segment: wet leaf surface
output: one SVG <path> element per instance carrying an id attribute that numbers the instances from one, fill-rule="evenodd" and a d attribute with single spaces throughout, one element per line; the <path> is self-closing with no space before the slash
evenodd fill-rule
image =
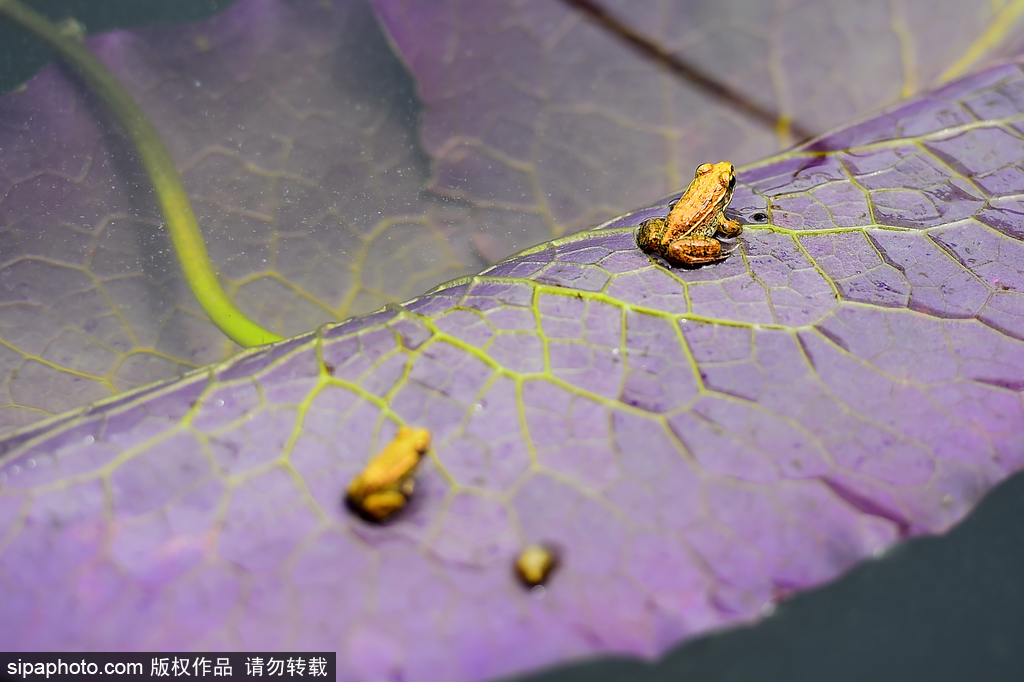
<path id="1" fill-rule="evenodd" d="M 753 619 L 791 593 L 822 583 L 902 538 L 943 531 L 965 515 L 990 487 L 1023 465 L 1022 364 L 1019 146 L 1024 73 L 1010 62 L 937 90 L 794 151 L 742 168 L 731 214 L 747 224 L 732 257 L 696 271 L 667 268 L 635 248 L 631 226 L 668 210 L 668 199 L 589 231 L 548 242 L 414 300 L 233 358 L 9 435 L 0 471 L 0 588 L 6 596 L 0 638 L 18 648 L 319 648 L 339 650 L 339 668 L 353 678 L 478 680 L 597 653 L 653 654 L 709 629 Z M 31 154 L 2 156 L 7 237 L 21 249 L 3 271 L 10 323 L 2 338 L 24 359 L 35 342 L 65 355 L 28 358 L 64 378 L 78 338 L 110 340 L 81 347 L 97 356 L 121 357 L 172 358 L 187 351 L 196 366 L 230 353 L 182 297 L 153 307 L 106 302 L 125 280 L 151 297 L 167 296 L 173 263 L 159 242 L 119 260 L 115 214 L 152 229 L 156 221 L 117 191 L 97 208 L 69 189 L 51 218 L 24 208 L 59 184 L 105 187 L 116 157 L 94 151 L 110 136 L 82 117 L 84 162 L 41 170 L 34 155 L 48 138 L 5 114 Z M 315 295 L 261 269 L 253 254 L 271 253 L 278 273 L 291 229 L 375 213 L 327 208 L 325 181 L 343 150 L 307 130 L 324 122 L 373 132 L 395 120 L 371 116 L 317 79 L 293 85 L 288 62 L 279 59 L 280 82 L 264 91 L 247 74 L 253 63 L 209 47 L 235 77 L 218 85 L 215 68 L 205 81 L 222 98 L 269 102 L 270 111 L 243 105 L 254 119 L 281 117 L 285 140 L 224 120 L 216 134 L 181 135 L 176 149 L 226 276 L 256 316 L 278 315 L 283 332 L 307 302 L 342 317 L 344 290 L 297 269 L 328 292 Z M 142 100 L 162 89 L 177 93 L 178 121 L 197 108 L 186 82 L 153 77 L 182 44 L 233 36 L 247 57 L 283 45 L 330 63 L 332 48 L 284 30 L 293 21 L 330 35 L 335 10 L 265 2 L 240 5 L 218 19 L 219 30 L 142 44 L 161 60 L 129 59 Z M 409 507 L 394 522 L 378 528 L 353 517 L 340 502 L 348 483 L 403 423 L 431 429 L 434 444 Z M 409 222 L 373 217 L 370 232 L 414 224 L 426 241 L 453 249 L 442 227 L 476 222 L 480 202 L 452 205 L 418 192 L 429 166 L 403 143 L 393 155 L 374 153 L 363 182 L 372 185 L 393 169 L 420 169 L 388 207 Z M 560 547 L 561 563 L 544 593 L 524 591 L 511 566 L 522 546 L 539 540 Z M 378 241 L 352 229 L 365 261 L 387 273 L 414 250 L 401 240 L 384 240 L 399 252 L 374 256 Z M 82 104 L 48 72 L 49 86 L 6 99 L 48 96 L 52 111 L 78 113 Z M 70 237 L 28 241 L 30 224 L 60 235 L 81 233 L 90 255 L 59 253 Z M 301 191 L 320 201 L 320 211 L 286 219 L 292 205 L 272 198 Z M 134 350 L 127 333 L 150 329 L 154 319 L 170 339 L 155 335 L 150 352 Z M 135 46 L 129 33 L 95 39 L 101 55 Z M 173 347 L 177 319 L 190 319 L 196 335 Z M 26 384 L 62 397 L 72 392 L 52 379 Z M 93 232 L 67 217 L 89 209 L 96 217 Z M 295 261 L 328 263 L 349 245 Z M 279 29 L 255 31 L 269 42 L 243 40 L 261 20 Z M 248 228 L 218 237 L 218 220 Z M 136 328 L 121 318 L 146 317 Z"/>
<path id="2" fill-rule="evenodd" d="M 1016 308 L 1022 260 L 995 178 L 1010 176 L 1018 161 L 1007 148 L 1019 114 L 979 120 L 979 102 L 1018 102 L 1024 83 L 1020 68 L 1010 63 L 935 92 L 964 123 L 945 127 L 896 111 L 813 146 L 758 165 L 741 174 L 736 207 L 768 211 L 769 224 L 746 226 L 736 253 L 721 264 L 692 271 L 666 269 L 634 246 L 630 215 L 599 229 L 551 242 L 404 305 L 258 351 L 8 441 L 3 488 L 10 529 L 2 560 L 9 591 L 26 597 L 4 620 L 19 647 L 277 647 L 293 641 L 338 648 L 344 671 L 365 679 L 400 674 L 412 679 L 481 679 L 600 651 L 655 654 L 687 636 L 752 618 L 794 590 L 820 584 L 903 537 L 943 531 L 963 516 L 992 485 L 1021 466 L 1024 434 L 1019 378 L 1024 352 Z M 430 428 L 434 446 L 409 509 L 392 524 L 375 528 L 353 517 L 339 501 L 348 482 L 403 423 Z M 537 540 L 564 547 L 564 560 L 542 599 L 523 589 L 510 570 L 518 548 Z M 106 586 L 67 616 L 65 595 L 99 583 Z M 915 138 L 892 138 L 893 120 L 923 131 Z M 837 196 L 864 210 L 829 211 Z M 158 629 L 134 627 L 141 613 Z M 979 139 L 1000 141 L 982 154 Z"/>

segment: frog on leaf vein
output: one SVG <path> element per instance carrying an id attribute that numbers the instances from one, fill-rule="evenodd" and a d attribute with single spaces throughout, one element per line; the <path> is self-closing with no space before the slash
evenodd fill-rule
<path id="1" fill-rule="evenodd" d="M 401 427 L 395 437 L 387 447 L 367 464 L 363 471 L 352 480 L 347 493 L 347 502 L 358 513 L 376 522 L 382 522 L 405 506 L 414 489 L 413 473 L 430 444 L 431 435 L 428 429 Z"/>
<path id="2" fill-rule="evenodd" d="M 636 232 L 637 245 L 646 252 L 660 255 L 673 265 L 696 266 L 718 261 L 728 256 L 722 252 L 722 245 L 714 236 L 729 238 L 738 236 L 743 228 L 739 222 L 726 218 L 723 213 L 733 196 L 736 181 L 733 165 L 727 161 L 714 164 L 706 163 L 697 168 L 694 179 L 665 219 L 654 218 L 644 221 Z"/>

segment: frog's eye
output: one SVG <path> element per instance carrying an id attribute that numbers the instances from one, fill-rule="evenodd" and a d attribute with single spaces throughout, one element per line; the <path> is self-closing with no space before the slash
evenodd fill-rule
<path id="1" fill-rule="evenodd" d="M 714 166 L 712 165 L 714 164 L 706 163 L 699 166 L 696 170 L 695 178 L 713 171 Z"/>
<path id="2" fill-rule="evenodd" d="M 731 190 L 735 189 L 736 181 L 735 175 L 729 174 L 723 174 L 721 177 L 721 184 Z"/>

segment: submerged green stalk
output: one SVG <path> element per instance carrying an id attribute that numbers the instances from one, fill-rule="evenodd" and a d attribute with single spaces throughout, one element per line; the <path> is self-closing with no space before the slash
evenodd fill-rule
<path id="1" fill-rule="evenodd" d="M 64 35 L 56 25 L 17 0 L 0 0 L 0 15 L 7 16 L 55 49 L 63 61 L 80 75 L 94 92 L 106 103 L 126 132 L 148 174 L 157 194 L 161 209 L 184 275 L 200 304 L 209 317 L 230 339 L 244 347 L 260 346 L 283 338 L 253 322 L 231 301 L 218 280 L 179 174 L 162 139 L 131 95 L 99 60 L 80 43 Z"/>

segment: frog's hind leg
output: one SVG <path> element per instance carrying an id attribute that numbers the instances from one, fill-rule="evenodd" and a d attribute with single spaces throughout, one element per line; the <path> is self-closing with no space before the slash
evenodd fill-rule
<path id="1" fill-rule="evenodd" d="M 406 495 L 399 491 L 386 491 L 371 494 L 360 500 L 353 499 L 351 496 L 346 498 L 346 502 L 350 509 L 366 520 L 378 523 L 382 523 L 395 513 L 403 508 L 407 501 Z"/>
<path id="2" fill-rule="evenodd" d="M 721 243 L 715 239 L 707 237 L 692 237 L 676 240 L 670 244 L 665 255 L 667 260 L 673 264 L 689 266 L 696 266 L 714 262 L 720 260 L 725 257 L 722 253 Z"/>

